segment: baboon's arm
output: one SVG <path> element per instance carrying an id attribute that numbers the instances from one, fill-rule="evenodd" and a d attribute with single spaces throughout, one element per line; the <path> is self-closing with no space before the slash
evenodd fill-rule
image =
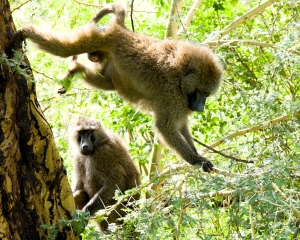
<path id="1" fill-rule="evenodd" d="M 204 171 L 208 172 L 213 170 L 213 164 L 204 157 L 200 156 L 197 152 L 192 140 L 190 133 L 187 130 L 186 124 L 180 127 L 181 126 L 176 125 L 176 117 L 172 116 L 171 112 L 168 114 L 163 114 L 164 118 L 156 114 L 155 126 L 162 136 L 166 143 L 170 146 L 184 159 L 192 165 L 201 165 Z"/>
<path id="2" fill-rule="evenodd" d="M 69 77 L 73 77 L 71 76 L 76 73 L 80 73 L 84 74 L 82 80 L 87 84 L 98 89 L 107 90 L 113 91 L 115 88 L 110 77 L 109 76 L 105 76 L 102 70 L 101 69 L 100 65 L 101 64 L 95 63 L 94 66 L 90 66 L 82 64 L 77 61 L 77 56 L 73 56 L 68 58 L 69 66 L 63 79 L 65 79 Z M 100 66 L 96 67 L 97 64 Z"/>
<path id="3" fill-rule="evenodd" d="M 96 69 L 93 69 L 86 67 L 84 71 L 83 70 L 84 77 L 82 80 L 89 85 L 95 88 L 104 90 L 109 91 L 114 91 L 115 89 L 114 84 L 113 86 L 112 80 L 108 77 L 104 77 L 106 76 L 102 75 L 101 71 L 97 71 Z"/>
<path id="4" fill-rule="evenodd" d="M 89 211 L 92 216 L 96 211 L 97 211 L 106 207 L 112 204 L 112 199 L 115 193 L 116 188 L 117 187 L 112 184 L 105 184 L 93 197 L 82 210 L 85 211 Z"/>
<path id="5" fill-rule="evenodd" d="M 31 25 L 27 25 L 18 30 L 13 37 L 10 42 L 8 49 L 13 49 L 20 44 L 23 39 L 28 38 L 33 42 L 41 49 L 54 55 L 62 57 L 67 57 L 80 54 L 89 52 L 93 52 L 99 49 L 99 42 L 101 46 L 101 37 L 103 33 L 99 31 L 94 23 L 90 23 L 84 26 L 83 26 L 76 30 L 68 32 L 56 32 L 51 30 L 47 30 L 36 26 Z"/>

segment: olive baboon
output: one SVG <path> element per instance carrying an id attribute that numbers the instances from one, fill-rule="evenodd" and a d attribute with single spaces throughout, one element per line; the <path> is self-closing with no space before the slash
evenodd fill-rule
<path id="1" fill-rule="evenodd" d="M 193 111 L 203 112 L 206 98 L 216 92 L 220 85 L 223 70 L 217 58 L 209 48 L 181 41 L 169 40 L 155 40 L 150 37 L 132 32 L 125 28 L 122 22 L 124 9 L 119 5 L 114 4 L 103 7 L 90 23 L 74 31 L 61 33 L 43 29 L 32 25 L 25 26 L 14 35 L 11 42 L 12 47 L 17 39 L 28 38 L 35 43 L 41 49 L 58 56 L 65 57 L 98 51 L 108 54 L 110 65 L 109 77 L 115 90 L 126 100 L 132 104 L 146 111 L 153 111 L 155 116 L 155 127 L 162 139 L 184 159 L 192 165 L 198 164 L 202 165 L 204 171 L 211 171 L 213 167 L 212 163 L 198 153 L 188 130 L 188 115 Z M 117 17 L 110 21 L 105 31 L 100 31 L 95 24 L 107 13 L 116 13 Z M 102 77 L 95 79 L 86 77 L 86 82 L 101 89 L 107 90 L 106 80 L 102 86 Z"/>
<path id="2" fill-rule="evenodd" d="M 79 72 L 83 73 L 83 80 L 89 85 L 96 88 L 100 88 L 100 85 L 102 90 L 108 90 L 112 91 L 115 90 L 112 80 L 111 75 L 112 67 L 110 59 L 108 54 L 97 51 L 86 54 L 91 62 L 87 65 L 77 62 L 78 56 L 76 55 L 68 58 L 69 66 L 64 78 L 64 80 L 75 73 Z M 87 83 L 86 79 L 90 79 Z"/>
<path id="3" fill-rule="evenodd" d="M 74 152 L 73 189 L 73 193 L 76 205 L 80 209 L 87 211 L 92 215 L 98 210 L 103 209 L 107 206 L 114 204 L 116 202 L 113 198 L 117 189 L 123 193 L 127 190 L 140 185 L 140 175 L 128 152 L 123 145 L 119 136 L 103 128 L 99 121 L 84 117 L 79 120 L 71 130 L 70 138 L 70 142 Z M 121 223 L 116 219 L 126 214 L 122 209 L 124 207 L 119 205 L 116 210 L 109 215 L 107 221 L 103 221 L 98 225 L 102 231 L 107 229 L 108 223 Z M 138 199 L 140 195 L 136 194 L 133 199 Z"/>
<path id="4" fill-rule="evenodd" d="M 64 78 L 65 79 L 77 72 L 81 72 L 84 76 L 83 80 L 92 87 L 99 88 L 103 90 L 115 90 L 112 82 L 111 75 L 111 63 L 109 55 L 107 52 L 95 51 L 87 53 L 87 58 L 93 63 L 88 65 L 83 65 L 77 61 L 78 57 L 77 55 L 68 58 L 69 66 Z M 116 20 L 122 27 L 126 28 L 124 24 L 125 18 L 125 8 L 116 8 Z M 92 21 L 96 21 L 97 22 L 105 15 L 101 13 L 94 17 Z M 102 32 L 106 31 L 108 28 L 108 26 L 102 26 L 97 29 Z"/>

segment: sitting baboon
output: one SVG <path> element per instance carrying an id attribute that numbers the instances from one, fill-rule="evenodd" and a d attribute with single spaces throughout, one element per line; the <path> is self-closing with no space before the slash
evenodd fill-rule
<path id="1" fill-rule="evenodd" d="M 109 55 L 110 69 L 109 75 L 113 88 L 129 102 L 141 109 L 154 112 L 156 129 L 164 141 L 171 147 L 184 159 L 192 165 L 201 164 L 205 172 L 213 170 L 213 164 L 198 153 L 188 130 L 188 115 L 193 111 L 203 112 L 206 98 L 216 92 L 220 85 L 223 70 L 217 58 L 209 48 L 187 42 L 171 40 L 155 40 L 150 37 L 132 32 L 125 28 L 122 23 L 125 10 L 119 5 L 114 4 L 103 7 L 93 20 L 88 24 L 74 31 L 59 33 L 29 25 L 23 27 L 13 37 L 10 46 L 14 46 L 17 41 L 23 38 L 29 38 L 41 49 L 58 56 L 67 57 L 84 53 L 89 53 L 99 51 Z M 118 17 L 111 21 L 105 31 L 100 31 L 95 24 L 107 13 L 116 13 Z M 101 89 L 107 90 L 107 81 L 102 81 L 103 76 L 96 79 L 87 76 L 84 81 Z"/>
<path id="2" fill-rule="evenodd" d="M 71 130 L 70 137 L 70 142 L 74 152 L 73 188 L 73 193 L 75 201 L 76 207 L 85 211 L 89 211 L 92 216 L 97 211 L 117 202 L 113 198 L 117 189 L 123 193 L 127 190 L 136 187 L 141 184 L 139 172 L 125 147 L 123 146 L 119 136 L 102 127 L 99 121 L 84 117 L 77 122 Z M 107 221 L 103 221 L 99 223 L 99 227 L 103 231 L 107 229 L 109 223 L 121 223 L 117 219 L 125 215 L 125 212 L 121 209 L 125 207 L 120 204 L 108 217 Z M 140 194 L 136 194 L 133 199 L 138 199 Z"/>

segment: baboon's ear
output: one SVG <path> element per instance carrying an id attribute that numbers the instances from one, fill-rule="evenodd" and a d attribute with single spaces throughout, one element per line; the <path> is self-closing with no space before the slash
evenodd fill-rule
<path id="1" fill-rule="evenodd" d="M 195 70 L 189 70 L 182 79 L 181 84 L 181 90 L 183 94 L 183 95 L 187 96 L 193 94 L 191 93 L 195 92 L 197 85 L 196 77 L 196 73 Z"/>

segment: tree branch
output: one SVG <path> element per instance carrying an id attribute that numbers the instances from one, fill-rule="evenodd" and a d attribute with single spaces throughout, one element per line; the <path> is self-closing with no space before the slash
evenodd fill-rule
<path id="1" fill-rule="evenodd" d="M 202 0 L 195 0 L 193 5 L 190 9 L 184 21 L 182 26 L 180 28 L 177 33 L 177 35 L 181 34 L 186 28 L 188 28 L 198 8 L 202 2 Z"/>
<path id="2" fill-rule="evenodd" d="M 202 150 L 202 152 L 206 152 L 212 148 L 213 148 L 220 145 L 229 139 L 235 138 L 235 137 L 243 135 L 247 133 L 256 131 L 270 127 L 274 125 L 283 121 L 291 119 L 291 117 L 290 115 L 286 115 L 272 120 L 267 123 L 258 125 L 253 127 L 240 130 L 234 133 L 230 134 L 219 140 Z"/>
<path id="3" fill-rule="evenodd" d="M 214 46 L 231 45 L 251 45 L 263 47 L 267 47 L 276 48 L 277 46 L 275 44 L 263 42 L 259 42 L 250 40 L 239 40 L 234 39 L 230 40 L 223 40 L 207 41 L 202 43 L 210 46 Z"/>
<path id="4" fill-rule="evenodd" d="M 134 0 L 132 0 L 131 3 L 130 17 L 131 21 L 132 31 L 135 32 L 135 30 L 133 18 L 133 12 L 134 4 Z"/>
<path id="5" fill-rule="evenodd" d="M 289 204 L 286 205 L 289 205 L 292 209 L 293 213 L 296 218 L 298 218 L 299 221 L 300 219 L 300 214 L 298 210 L 297 210 L 295 206 L 293 206 L 287 197 L 279 188 L 275 183 L 272 183 L 272 188 L 273 186 L 274 190 L 278 192 L 284 199 L 289 201 Z"/>
<path id="6" fill-rule="evenodd" d="M 168 21 L 165 32 L 165 38 L 172 38 L 177 39 L 178 20 L 179 18 L 179 10 L 181 10 L 182 6 L 182 0 L 172 0 L 171 6 L 170 13 Z"/>
<path id="7" fill-rule="evenodd" d="M 103 4 L 99 5 L 97 5 L 81 2 L 82 1 L 73 0 L 73 2 L 74 2 L 81 5 L 90 6 L 98 8 L 103 7 Z"/>
<path id="8" fill-rule="evenodd" d="M 276 2 L 278 2 L 278 0 L 267 0 L 267 1 L 256 7 L 244 14 L 236 20 L 223 29 L 219 35 L 218 34 L 217 39 L 221 39 L 222 38 L 226 35 L 230 33 L 232 30 L 236 28 L 247 20 L 251 18 L 259 13 L 265 9 L 269 6 Z"/>
<path id="9" fill-rule="evenodd" d="M 235 46 L 242 45 L 250 45 L 264 47 L 277 48 L 281 48 L 277 45 L 272 43 L 260 42 L 249 40 L 241 40 L 234 39 L 230 40 L 224 40 L 206 41 L 202 43 L 209 46 L 218 46 L 231 45 Z M 294 50 L 296 49 L 285 49 L 285 51 L 298 55 L 300 55 L 300 51 Z"/>

